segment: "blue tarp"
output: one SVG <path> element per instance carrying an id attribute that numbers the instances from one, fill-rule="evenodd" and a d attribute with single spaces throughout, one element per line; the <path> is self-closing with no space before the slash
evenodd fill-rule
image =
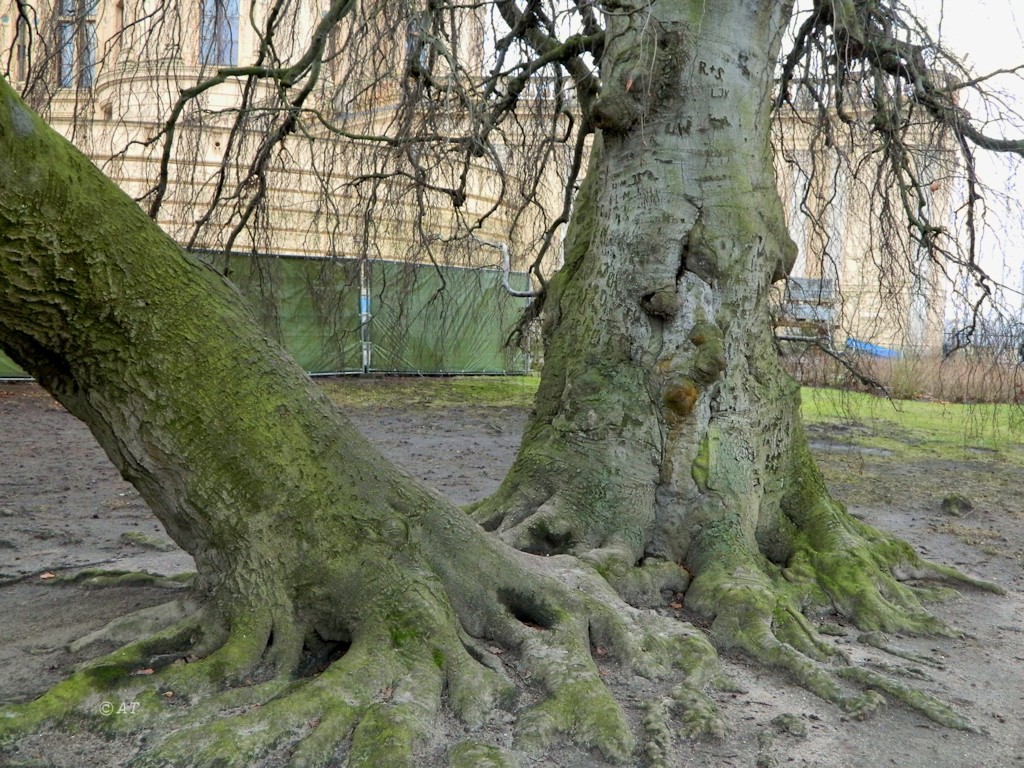
<path id="1" fill-rule="evenodd" d="M 898 351 L 852 338 L 848 338 L 846 342 L 846 348 L 851 351 L 861 353 L 880 358 L 897 359 L 902 358 L 902 353 Z"/>

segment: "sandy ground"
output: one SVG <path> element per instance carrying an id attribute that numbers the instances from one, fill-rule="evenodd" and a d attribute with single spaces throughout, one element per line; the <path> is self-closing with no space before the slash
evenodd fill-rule
<path id="1" fill-rule="evenodd" d="M 989 733 L 978 735 L 943 729 L 894 703 L 865 721 L 849 721 L 841 711 L 795 687 L 778 674 L 727 656 L 722 665 L 747 691 L 741 694 L 715 694 L 730 729 L 725 741 L 676 742 L 672 759 L 677 766 L 782 766 L 944 768 L 956 766 L 1024 766 L 1024 503 L 1020 479 L 990 457 L 965 455 L 963 459 L 899 464 L 882 455 L 849 450 L 840 431 L 820 430 L 812 435 L 824 468 L 855 514 L 905 537 L 929 557 L 1002 584 L 1007 596 L 969 591 L 935 609 L 942 618 L 970 633 L 960 638 L 891 638 L 900 647 L 930 656 L 936 665 L 914 664 L 882 654 L 857 642 L 853 628 L 840 640 L 861 663 L 902 663 L 921 672 L 920 687 L 954 704 Z M 190 558 L 174 547 L 131 487 L 121 480 L 84 427 L 32 384 L 0 384 L 0 704 L 30 700 L 67 674 L 83 657 L 65 646 L 117 616 L 174 597 L 170 590 L 151 586 L 88 588 L 44 576 L 69 576 L 87 566 L 171 574 L 190 569 Z M 460 503 L 468 502 L 493 491 L 513 456 L 526 415 L 523 409 L 458 407 L 441 409 L 413 405 L 403 408 L 358 408 L 350 416 L 386 454 Z M 86 734 L 58 732 L 18 742 L 16 751 L 0 753 L 0 765 L 65 766 L 79 768 L 126 765 L 138 747 L 131 738 L 106 742 Z M 568 746 L 543 759 L 524 758 L 524 765 L 568 768 L 605 765 L 596 755 Z M 643 700 L 658 693 L 643 680 L 610 675 L 610 682 L 636 718 Z M 419 754 L 423 766 L 444 765 L 445 742 L 459 735 L 457 725 L 444 721 Z M 975 501 L 975 511 L 956 519 L 941 512 L 941 498 L 957 490 Z M 514 714 L 487 725 L 488 737 L 504 743 L 510 738 Z"/>

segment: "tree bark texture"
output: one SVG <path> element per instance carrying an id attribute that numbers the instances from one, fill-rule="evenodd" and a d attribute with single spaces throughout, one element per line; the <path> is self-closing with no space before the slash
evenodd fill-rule
<path id="1" fill-rule="evenodd" d="M 136 486 L 174 540 L 196 559 L 200 608 L 196 616 L 88 666 L 29 705 L 0 714 L 0 741 L 66 714 L 108 686 L 131 684 L 133 671 L 152 665 L 160 668 L 155 686 L 140 694 L 156 719 L 167 714 L 159 690 L 202 697 L 238 681 L 259 682 L 220 706 L 264 706 L 237 722 L 199 709 L 194 727 L 167 738 L 152 752 L 153 765 L 245 765 L 279 744 L 284 733 L 303 736 L 291 759 L 294 765 L 326 765 L 340 743 L 350 743 L 348 765 L 410 765 L 412 744 L 426 733 L 443 701 L 465 721 L 479 724 L 495 706 L 512 706 L 518 686 L 484 641 L 513 650 L 545 697 L 519 720 L 522 744 L 543 746 L 561 732 L 618 760 L 632 753 L 635 738 L 590 655 L 591 642 L 606 647 L 623 666 L 651 676 L 682 670 L 702 707 L 700 689 L 716 669 L 713 650 L 695 629 L 651 617 L 622 603 L 601 578 L 567 558 L 538 558 L 515 550 L 483 531 L 453 505 L 394 468 L 367 443 L 292 360 L 257 327 L 236 288 L 179 248 L 81 154 L 50 130 L 0 80 L 0 344 L 73 414 L 84 420 L 123 476 Z M 296 686 L 292 676 L 308 668 L 325 670 L 311 682 Z"/>
<path id="2" fill-rule="evenodd" d="M 659 603 L 663 590 L 685 591 L 688 607 L 712 617 L 714 641 L 786 668 L 810 690 L 860 715 L 878 705 L 877 693 L 848 695 L 819 662 L 840 655 L 803 616 L 806 609 L 833 610 L 866 628 L 942 631 L 900 579 L 919 575 L 961 577 L 920 560 L 907 546 L 856 523 L 826 492 L 799 427 L 797 386 L 781 372 L 772 343 L 767 293 L 794 261 L 775 185 L 769 141 L 771 78 L 790 3 L 734 0 L 727 2 L 660 2 L 610 13 L 600 95 L 590 116 L 600 130 L 568 233 L 566 266 L 551 283 L 545 303 L 547 349 L 541 387 L 519 458 L 499 492 L 474 511 L 491 536 L 453 506 L 389 465 L 342 417 L 295 364 L 259 330 L 234 287 L 178 248 L 90 163 L 31 114 L 3 81 L 0 88 L 0 345 L 89 427 L 124 476 L 136 486 L 173 538 L 196 559 L 202 608 L 194 617 L 90 665 L 40 699 L 0 718 L 0 741 L 80 707 L 102 685 L 131 685 L 133 669 L 162 660 L 145 699 L 154 718 L 169 716 L 160 691 L 200 696 L 241 680 L 257 683 L 218 700 L 220 708 L 263 706 L 226 720 L 212 704 L 152 749 L 153 765 L 247 765 L 291 737 L 290 765 L 328 765 L 346 743 L 347 765 L 411 765 L 413 742 L 428 729 L 443 701 L 472 725 L 529 685 L 544 694 L 518 718 L 519 744 L 541 748 L 561 732 L 619 762 L 635 754 L 635 736 L 599 673 L 590 649 L 604 646 L 623 667 L 651 677 L 675 676 L 672 708 L 687 734 L 722 732 L 705 687 L 719 677 L 712 647 L 695 628 L 632 606 Z M 487 645 L 497 643 L 528 673 L 515 679 Z M 295 683 L 296 672 L 323 669 L 314 679 Z M 926 714 L 959 723 L 937 705 Z M 668 731 L 653 717 L 651 733 Z"/>
<path id="3" fill-rule="evenodd" d="M 566 243 L 565 266 L 551 282 L 545 300 L 545 365 L 537 401 L 515 464 L 497 494 L 472 510 L 476 520 L 522 550 L 539 553 L 571 552 L 589 561 L 632 603 L 657 604 L 664 589 L 686 589 L 686 606 L 713 620 L 716 641 L 791 668 L 808 686 L 830 699 L 839 695 L 799 658 L 828 655 L 799 614 L 805 610 L 836 611 L 864 628 L 940 631 L 901 580 L 908 575 L 941 574 L 903 545 L 861 525 L 830 497 L 809 451 L 799 416 L 799 388 L 781 368 L 773 338 L 769 288 L 791 270 L 795 257 L 776 184 L 770 139 L 773 73 L 792 2 L 737 0 L 721 3 L 663 2 L 609 15 L 607 45 L 601 64 L 603 88 L 591 115 L 597 130 L 587 178 L 581 187 Z"/>
<path id="4" fill-rule="evenodd" d="M 794 441 L 799 439 L 797 388 L 780 369 L 772 340 L 769 285 L 786 274 L 795 257 L 776 187 L 770 143 L 772 75 L 790 4 L 743 1 L 726 3 L 660 3 L 645 13 L 613 15 L 602 70 L 604 88 L 591 116 L 599 131 L 567 244 L 566 266 L 553 282 L 545 302 L 547 344 L 541 390 L 522 450 L 501 494 L 478 513 L 486 525 L 506 531 L 508 539 L 533 552 L 615 547 L 633 563 L 648 554 L 699 570 L 725 549 L 766 549 L 780 562 L 791 553 L 772 544 Z"/>

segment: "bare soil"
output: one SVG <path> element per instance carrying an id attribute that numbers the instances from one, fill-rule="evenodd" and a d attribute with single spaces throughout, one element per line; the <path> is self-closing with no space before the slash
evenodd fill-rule
<path id="1" fill-rule="evenodd" d="M 812 436 L 825 471 L 854 514 L 906 538 L 929 557 L 999 583 L 1009 591 L 1005 597 L 970 591 L 934 607 L 939 616 L 967 633 L 961 638 L 891 638 L 896 645 L 933 658 L 938 666 L 913 665 L 923 674 L 919 687 L 956 705 L 988 733 L 979 735 L 943 729 L 895 702 L 865 721 L 850 720 L 837 708 L 817 699 L 775 673 L 727 655 L 723 667 L 747 690 L 743 694 L 715 694 L 730 726 L 725 741 L 677 742 L 673 760 L 677 766 L 782 766 L 939 768 L 1024 765 L 1024 500 L 1020 473 L 984 455 L 901 464 L 884 455 L 856 450 L 843 441 L 843 429 L 817 428 Z M 67 650 L 68 644 L 125 613 L 175 597 L 173 590 L 151 586 L 86 587 L 62 579 L 89 567 L 174 575 L 191 569 L 191 560 L 167 538 L 133 488 L 121 479 L 84 427 L 33 384 L 0 384 L 0 704 L 30 700 L 66 675 L 83 657 Z M 356 408 L 349 415 L 387 456 L 461 504 L 480 498 L 494 490 L 512 459 L 526 418 L 525 408 L 433 407 L 415 404 Z M 22 740 L 14 752 L 0 753 L 0 764 L 82 767 L 126 765 L 139 747 L 137 739 L 107 741 L 79 732 L 57 732 Z M 597 755 L 567 746 L 527 765 L 566 768 L 605 765 Z M 610 681 L 634 715 L 656 690 L 642 679 L 611 676 Z M 444 765 L 445 743 L 460 734 L 457 725 L 445 721 L 421 752 L 422 766 Z M 858 643 L 855 629 L 840 641 L 859 662 L 906 663 Z M 959 517 L 941 510 L 943 497 L 956 491 L 970 498 L 975 509 Z M 487 738 L 507 743 L 514 726 L 515 713 L 491 722 Z"/>

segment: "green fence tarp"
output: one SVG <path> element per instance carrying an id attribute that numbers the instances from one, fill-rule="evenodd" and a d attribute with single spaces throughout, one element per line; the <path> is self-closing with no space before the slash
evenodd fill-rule
<path id="1" fill-rule="evenodd" d="M 28 377 L 28 374 L 19 367 L 9 358 L 0 351 L 0 378 L 19 378 Z"/>
<path id="2" fill-rule="evenodd" d="M 411 373 L 524 373 L 528 368 L 528 361 L 522 351 L 505 343 L 526 306 L 526 299 L 512 296 L 501 286 L 501 272 L 493 269 L 471 269 L 407 263 L 376 261 L 369 264 L 370 321 L 369 334 L 372 343 L 371 370 L 381 372 Z M 515 272 L 509 281 L 513 290 L 525 290 L 530 286 L 527 275 Z"/>
<path id="3" fill-rule="evenodd" d="M 205 253 L 200 256 L 220 271 L 225 272 L 249 301 L 258 319 L 271 336 L 281 343 L 305 370 L 313 374 L 362 371 L 359 304 L 360 286 L 359 262 L 354 260 L 285 257 L 244 254 L 217 254 Z"/>
<path id="4" fill-rule="evenodd" d="M 510 295 L 502 286 L 500 270 L 472 269 L 383 261 L 370 262 L 365 266 L 369 295 L 362 296 L 360 266 L 358 260 L 215 253 L 205 252 L 198 255 L 232 280 L 248 300 L 263 327 L 310 373 L 342 373 L 373 372 L 430 374 L 479 373 L 509 374 L 527 372 L 529 363 L 524 353 L 506 343 L 528 300 Z M 27 376 L 23 371 L 0 352 L 0 378 Z M 528 275 L 514 272 L 509 279 L 515 291 L 529 288 Z M 370 317 L 366 334 L 361 334 L 361 301 L 367 298 Z M 364 336 L 370 343 L 370 366 L 365 370 L 362 356 Z"/>

